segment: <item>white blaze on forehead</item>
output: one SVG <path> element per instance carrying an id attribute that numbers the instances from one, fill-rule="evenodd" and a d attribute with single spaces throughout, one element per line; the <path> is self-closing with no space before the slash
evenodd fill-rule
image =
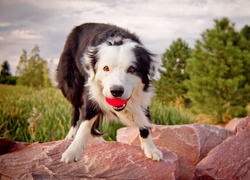
<path id="1" fill-rule="evenodd" d="M 138 44 L 129 40 L 127 40 L 121 45 L 110 45 L 104 44 L 99 47 L 100 48 L 98 53 L 97 55 L 99 60 L 98 63 L 97 68 L 102 68 L 105 66 L 109 66 L 110 69 L 117 67 L 123 68 L 127 68 L 131 65 L 136 61 L 135 54 L 134 56 L 133 50 L 135 47 Z"/>

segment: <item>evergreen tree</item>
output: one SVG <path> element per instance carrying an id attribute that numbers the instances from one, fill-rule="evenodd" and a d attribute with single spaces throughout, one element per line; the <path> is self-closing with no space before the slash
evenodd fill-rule
<path id="1" fill-rule="evenodd" d="M 244 26 L 240 32 L 242 36 L 241 48 L 244 50 L 246 50 L 250 51 L 250 26 L 246 25 L 247 26 Z"/>
<path id="2" fill-rule="evenodd" d="M 10 66 L 7 60 L 5 60 L 1 66 L 0 79 L 0 84 L 8 84 L 15 85 L 17 80 L 17 77 L 12 76 L 11 77 Z"/>
<path id="3" fill-rule="evenodd" d="M 184 80 L 188 79 L 188 75 L 186 71 L 185 72 L 186 60 L 190 57 L 191 49 L 186 42 L 179 38 L 171 44 L 171 46 L 166 51 L 163 56 L 163 66 L 165 67 L 166 71 L 167 72 L 161 72 L 161 79 L 156 84 L 156 91 L 157 95 L 160 99 L 168 104 L 169 103 L 179 101 L 181 100 L 182 105 L 187 105 L 189 101 L 186 97 L 187 89 L 184 84 Z"/>
<path id="4" fill-rule="evenodd" d="M 208 114 L 212 115 L 215 120 L 219 123 L 223 123 L 227 120 L 233 117 L 246 115 L 246 111 L 245 107 L 249 99 L 244 96 L 250 89 L 246 85 L 246 78 L 244 74 L 244 68 L 244 60 L 246 56 L 241 48 L 241 35 L 234 29 L 234 25 L 227 18 L 223 18 L 220 20 L 215 20 L 215 27 L 212 29 L 207 29 L 202 35 L 202 40 L 198 40 L 190 59 L 188 58 L 186 70 L 190 74 L 190 79 L 185 82 L 188 88 L 188 94 L 197 112 Z"/>
<path id="5" fill-rule="evenodd" d="M 47 87 L 51 85 L 49 77 L 48 72 L 47 62 L 39 56 L 39 47 L 36 45 L 32 50 L 29 57 L 28 58 L 27 51 L 25 50 L 23 50 L 23 52 L 21 56 L 20 55 L 20 60 L 18 65 L 17 68 L 17 73 L 20 77 L 18 79 L 18 84 L 35 87 Z"/>
<path id="6" fill-rule="evenodd" d="M 245 91 L 246 89 L 245 98 L 248 99 L 250 102 L 250 95 L 249 91 L 247 93 L 247 90 L 249 90 L 250 83 L 250 26 L 246 25 L 247 26 L 243 27 L 241 31 L 240 30 L 241 38 L 240 47 L 242 51 L 243 59 L 243 64 L 244 70 L 243 74 L 246 79 L 246 84 L 243 84 L 246 86 Z M 247 96 L 249 97 L 246 97 Z"/>
<path id="7" fill-rule="evenodd" d="M 6 77 L 7 76 L 11 76 L 10 70 L 10 66 L 7 60 L 5 60 L 1 66 L 1 70 L 0 75 Z"/>

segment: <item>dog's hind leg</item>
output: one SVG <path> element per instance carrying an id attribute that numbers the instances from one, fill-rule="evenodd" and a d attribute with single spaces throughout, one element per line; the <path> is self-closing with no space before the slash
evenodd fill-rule
<path id="1" fill-rule="evenodd" d="M 146 157 L 151 159 L 153 160 L 160 161 L 163 157 L 163 155 L 161 151 L 157 149 L 157 148 L 154 144 L 152 140 L 152 138 L 150 132 L 148 128 L 141 128 L 140 131 L 140 137 L 141 147 L 144 152 L 144 153 Z"/>
<path id="2" fill-rule="evenodd" d="M 84 148 L 85 148 L 89 138 L 91 134 L 91 129 L 95 121 L 97 120 L 98 116 L 98 114 L 91 119 L 89 120 L 84 120 L 80 125 L 75 137 L 73 141 L 66 151 L 62 154 L 61 162 L 69 163 L 72 162 L 78 161 L 81 159 Z"/>
<path id="3" fill-rule="evenodd" d="M 71 127 L 65 139 L 67 139 L 74 138 L 77 132 L 78 128 L 78 126 L 77 122 L 78 122 L 80 116 L 79 107 L 73 106 L 72 107 L 72 112 L 71 123 Z"/>

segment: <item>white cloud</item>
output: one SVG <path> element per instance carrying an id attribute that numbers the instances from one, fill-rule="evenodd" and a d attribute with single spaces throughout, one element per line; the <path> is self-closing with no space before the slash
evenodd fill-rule
<path id="1" fill-rule="evenodd" d="M 42 38 L 42 36 L 36 33 L 29 30 L 12 30 L 14 31 L 10 32 L 10 38 L 16 39 L 17 40 L 19 39 L 24 40 L 28 40 L 32 39 L 33 40 L 37 40 Z"/>
<path id="2" fill-rule="evenodd" d="M 0 20 L 0 27 L 6 27 L 12 25 L 8 22 L 5 22 Z"/>

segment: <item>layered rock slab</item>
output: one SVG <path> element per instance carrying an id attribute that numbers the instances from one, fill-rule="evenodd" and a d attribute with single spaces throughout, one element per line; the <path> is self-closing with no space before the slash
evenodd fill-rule
<path id="1" fill-rule="evenodd" d="M 197 180 L 201 179 L 211 179 L 232 180 L 237 179 L 246 180 L 250 180 L 250 139 L 249 141 L 250 135 L 250 117 L 246 117 L 248 118 L 237 119 L 237 124 L 234 129 L 235 129 L 234 133 L 235 135 L 227 139 L 208 153 L 207 157 L 202 160 L 197 166 L 195 172 L 195 178 L 193 178 Z"/>
<path id="2" fill-rule="evenodd" d="M 206 156 L 208 152 L 216 146 L 221 143 L 227 138 L 232 135 L 232 132 L 223 128 L 219 126 L 215 126 L 196 124 L 191 124 L 189 125 L 160 126 L 156 125 L 151 129 L 153 141 L 157 147 L 166 147 L 177 155 L 179 159 L 179 163 L 180 175 L 179 179 L 186 179 L 188 180 L 193 179 L 196 165 Z M 126 127 L 118 130 L 117 135 L 117 141 L 125 143 L 132 145 L 139 145 L 139 132 L 137 128 Z"/>
<path id="3" fill-rule="evenodd" d="M 71 143 L 71 140 L 60 140 L 62 141 L 57 141 L 45 143 L 34 143 L 25 147 L 9 153 L 6 153 L 0 156 L 0 179 L 78 179 L 84 179 L 88 178 L 103 179 L 178 179 L 179 176 L 178 171 L 178 160 L 177 156 L 166 148 L 161 148 L 165 158 L 159 162 L 154 161 L 146 158 L 142 150 L 137 146 L 133 146 L 116 142 L 104 142 L 88 144 L 82 156 L 82 159 L 78 162 L 67 164 L 60 162 L 61 155 Z"/>
<path id="4" fill-rule="evenodd" d="M 235 118 L 229 121 L 225 126 L 225 128 L 229 130 L 234 131 L 234 133 L 238 132 L 241 130 L 239 129 L 244 129 L 250 121 L 250 116 L 243 118 Z"/>

